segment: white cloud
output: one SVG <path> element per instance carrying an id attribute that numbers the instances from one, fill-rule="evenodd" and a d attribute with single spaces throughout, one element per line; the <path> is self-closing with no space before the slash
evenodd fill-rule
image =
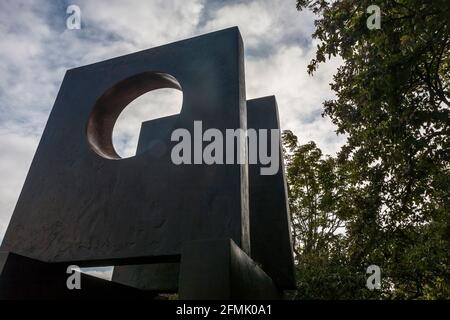
<path id="1" fill-rule="evenodd" d="M 114 127 L 113 134 L 113 144 L 118 154 L 122 157 L 130 157 L 135 155 L 140 131 L 141 122 L 180 113 L 182 105 L 182 92 L 175 89 L 164 88 L 152 91 L 143 95 L 132 101 L 120 115 Z"/>
<path id="2" fill-rule="evenodd" d="M 256 46 L 266 36 L 271 33 L 271 28 L 273 23 L 271 15 L 260 2 L 252 2 L 248 3 L 243 3 L 230 5 L 222 7 L 214 14 L 212 19 L 205 25 L 204 29 L 210 31 L 223 29 L 232 26 L 238 26 L 245 39 L 245 44 L 251 46 Z"/>
<path id="3" fill-rule="evenodd" d="M 6 230 L 11 213 L 12 213 L 25 178 L 38 142 L 37 136 L 15 132 L 0 130 L 0 159 L 0 220 L 0 239 Z"/>
<path id="4" fill-rule="evenodd" d="M 324 153 L 333 154 L 337 151 L 344 141 L 344 137 L 336 137 L 333 132 L 335 128 L 329 119 L 321 117 L 323 101 L 334 97 L 329 85 L 332 81 L 332 76 L 340 62 L 339 58 L 335 59 L 326 64 L 321 66 L 314 76 L 309 76 L 306 72 L 307 66 L 314 54 L 315 45 L 306 50 L 298 46 L 291 45 L 287 47 L 280 47 L 274 54 L 267 57 L 248 57 L 246 61 L 246 82 L 248 99 L 271 95 L 275 95 L 279 106 L 280 120 L 282 129 L 291 129 L 298 135 L 301 143 L 313 140 L 323 149 Z"/>
<path id="5" fill-rule="evenodd" d="M 126 41 L 129 41 L 142 49 L 163 44 L 191 36 L 198 23 L 201 11 L 203 7 L 203 1 L 199 0 L 189 2 L 177 0 L 155 0 L 151 1 L 133 0 L 121 1 L 123 0 L 105 0 L 97 1 L 83 0 L 78 2 L 83 14 L 84 19 L 87 28 L 93 28 L 106 33 L 112 33 Z"/>
<path id="6" fill-rule="evenodd" d="M 210 20 L 205 23 L 201 30 L 207 32 L 229 27 L 234 26 L 239 26 L 242 35 L 244 39 L 244 46 L 253 52 L 253 50 L 269 49 L 295 42 L 298 46 L 300 41 L 304 44 L 310 39 L 310 35 L 313 31 L 313 21 L 314 17 L 312 13 L 308 11 L 297 12 L 295 6 L 296 1 L 292 0 L 282 2 L 271 0 L 259 0 L 236 3 L 226 4 L 213 13 Z"/>

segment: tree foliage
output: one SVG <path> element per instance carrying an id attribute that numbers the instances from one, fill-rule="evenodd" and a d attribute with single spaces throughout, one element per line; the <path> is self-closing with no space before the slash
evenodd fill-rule
<path id="1" fill-rule="evenodd" d="M 317 14 L 316 27 L 313 37 L 320 40 L 315 57 L 307 68 L 310 74 L 331 57 L 339 55 L 344 60 L 331 85 L 337 97 L 324 103 L 324 115 L 329 117 L 337 127 L 337 132 L 347 136 L 348 140 L 336 157 L 324 157 L 313 142 L 300 146 L 291 132 L 284 133 L 284 142 L 288 156 L 287 167 L 299 270 L 300 288 L 307 284 L 310 278 L 301 279 L 312 265 L 304 264 L 312 254 L 331 266 L 326 276 L 336 277 L 335 286 L 342 287 L 351 277 L 357 282 L 362 278 L 368 265 L 375 264 L 382 268 L 383 289 L 377 294 L 348 287 L 344 293 L 337 291 L 334 297 L 428 298 L 450 298 L 450 33 L 450 4 L 448 0 L 344 1 L 299 0 L 296 7 L 300 10 L 307 8 Z M 366 24 L 369 15 L 365 9 L 374 4 L 381 8 L 381 30 L 370 30 Z M 320 297 L 320 291 L 310 293 L 310 297 Z"/>

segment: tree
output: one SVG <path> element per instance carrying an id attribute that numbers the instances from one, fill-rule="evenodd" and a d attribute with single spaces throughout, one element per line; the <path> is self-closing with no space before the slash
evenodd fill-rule
<path id="1" fill-rule="evenodd" d="M 309 8 L 317 15 L 313 37 L 320 40 L 315 57 L 307 68 L 310 74 L 331 57 L 339 55 L 344 60 L 334 77 L 332 88 L 336 94 L 336 99 L 324 102 L 324 116 L 328 116 L 338 127 L 337 133 L 346 133 L 348 140 L 335 159 L 329 158 L 327 163 L 341 170 L 335 179 L 347 185 L 334 187 L 340 192 L 330 194 L 330 212 L 345 219 L 345 254 L 349 264 L 356 269 L 373 264 L 380 265 L 384 276 L 382 296 L 386 298 L 450 298 L 450 154 L 450 1 L 444 0 L 355 1 L 298 0 L 297 5 L 298 10 Z M 374 4 L 381 8 L 381 30 L 369 29 L 366 22 L 370 15 L 365 9 Z M 311 199 L 302 194 L 293 193 L 293 209 L 300 198 L 304 210 L 310 210 Z M 325 194 L 326 189 L 319 177 L 315 177 L 320 193 Z M 311 182 L 297 180 L 303 184 Z"/>
<path id="2" fill-rule="evenodd" d="M 337 158 L 323 155 L 321 151 L 313 141 L 302 145 L 298 143 L 297 137 L 290 131 L 284 131 L 283 139 L 290 204 L 290 211 L 292 220 L 293 240 L 297 270 L 297 299 L 355 299 L 379 296 L 365 289 L 365 269 L 351 263 L 349 252 L 349 239 L 346 232 L 346 225 L 353 209 L 347 206 L 351 202 L 347 199 L 353 192 L 353 186 L 347 182 L 350 173 L 346 163 L 340 163 Z"/>

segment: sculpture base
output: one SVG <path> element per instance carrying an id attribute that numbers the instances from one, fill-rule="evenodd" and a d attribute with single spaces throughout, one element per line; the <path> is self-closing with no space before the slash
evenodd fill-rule
<path id="1" fill-rule="evenodd" d="M 174 280 L 178 285 L 179 298 L 185 300 L 209 300 L 250 299 L 257 300 L 280 299 L 282 294 L 268 275 L 243 251 L 230 239 L 189 241 L 183 247 L 179 269 L 179 279 Z M 67 279 L 74 274 L 67 274 L 68 265 L 62 264 L 46 263 L 8 252 L 0 252 L 0 299 L 12 299 L 16 300 L 29 299 L 47 300 L 52 299 L 154 299 L 162 291 L 155 288 L 151 290 L 141 290 L 135 287 L 130 283 L 120 283 L 108 281 L 81 273 L 80 278 L 81 288 L 69 290 L 67 286 Z"/>
<path id="2" fill-rule="evenodd" d="M 0 300 L 46 300 L 97 299 L 144 299 L 154 297 L 154 294 L 142 291 L 81 273 L 80 276 L 80 289 L 68 289 L 67 284 L 67 280 L 72 274 L 66 273 L 68 265 L 46 263 L 8 252 L 0 252 Z"/>
<path id="3" fill-rule="evenodd" d="M 243 251 L 230 239 L 221 239 L 219 240 L 207 240 L 190 242 L 184 245 L 181 257 L 179 287 L 179 298 L 186 300 L 219 300 L 238 299 L 242 300 L 251 299 L 264 300 L 271 299 L 281 299 L 281 294 L 269 276 Z"/>

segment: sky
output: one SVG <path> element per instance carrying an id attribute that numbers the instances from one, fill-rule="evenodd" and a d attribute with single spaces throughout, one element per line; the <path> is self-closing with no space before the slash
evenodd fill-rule
<path id="1" fill-rule="evenodd" d="M 298 12 L 295 7 L 295 0 L 147 0 L 81 0 L 67 1 L 33 0 L 1 0 L 0 5 L 0 241 L 2 239 L 66 70 L 175 41 L 238 25 L 243 38 L 245 51 L 246 94 L 248 99 L 271 95 L 277 98 L 282 129 L 290 129 L 297 134 L 302 144 L 312 140 L 327 154 L 335 154 L 344 142 L 346 137 L 336 135 L 334 126 L 329 119 L 322 117 L 322 101 L 333 98 L 329 84 L 340 63 L 338 58 L 321 65 L 314 76 L 307 75 L 306 66 L 313 57 L 317 44 L 311 37 L 314 26 L 314 15 L 309 11 Z M 181 108 L 182 94 L 172 89 L 161 89 L 138 98 L 128 106 L 118 120 L 114 132 L 115 147 L 121 156 L 130 156 L 134 153 L 140 122 L 173 113 L 178 113 Z M 81 30 L 70 30 L 66 28 L 67 7 L 74 4 L 81 9 Z"/>

